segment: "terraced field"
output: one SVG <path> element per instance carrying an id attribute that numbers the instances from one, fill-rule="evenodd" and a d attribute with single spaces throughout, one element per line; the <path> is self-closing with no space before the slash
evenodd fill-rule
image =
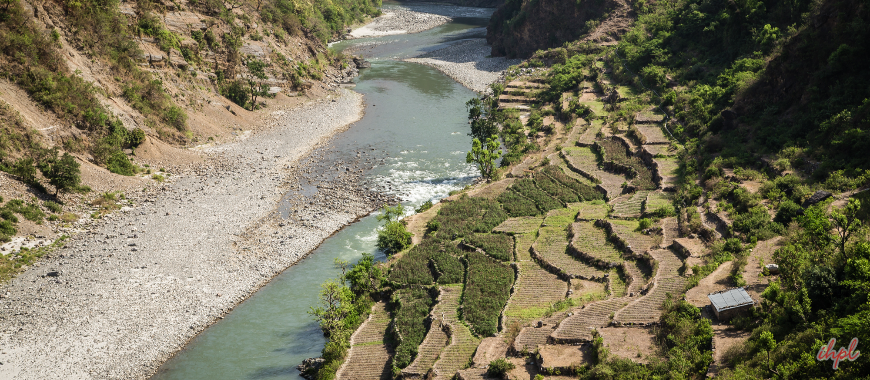
<path id="1" fill-rule="evenodd" d="M 537 231 L 537 230 L 541 225 L 544 219 L 543 217 L 517 217 L 513 218 L 510 218 L 506 220 L 498 226 L 493 229 L 494 232 L 502 232 L 512 234 L 523 234 Z"/>
<path id="2" fill-rule="evenodd" d="M 578 146 L 587 147 L 592 146 L 596 140 L 598 133 L 602 130 L 603 122 L 599 120 L 594 120 L 591 125 L 587 126 L 585 130 L 580 135 L 576 143 Z"/>
<path id="3" fill-rule="evenodd" d="M 519 234 L 514 236 L 515 240 L 515 261 L 528 261 L 532 260 L 530 250 L 533 244 L 537 238 L 537 232 L 530 232 L 532 233 Z"/>
<path id="4" fill-rule="evenodd" d="M 588 220 L 592 221 L 606 218 L 609 208 L 606 203 L 600 201 L 595 202 L 582 202 L 570 205 L 569 206 L 577 209 L 578 213 L 576 219 L 579 220 Z"/>
<path id="5" fill-rule="evenodd" d="M 622 185 L 628 182 L 627 178 L 623 176 L 604 171 L 598 168 L 597 159 L 594 152 L 589 147 L 574 147 L 562 149 L 562 154 L 571 169 L 583 173 L 597 181 L 606 192 L 606 196 L 609 200 L 615 198 L 622 193 Z"/>
<path id="6" fill-rule="evenodd" d="M 391 320 L 389 313 L 386 309 L 386 303 L 378 301 L 372 308 L 370 316 L 357 330 L 351 337 L 351 347 L 344 364 L 336 374 L 336 379 L 360 380 L 384 380 L 392 378 L 389 364 L 392 353 L 388 346 L 383 341 Z"/>
<path id="7" fill-rule="evenodd" d="M 672 202 L 672 196 L 670 193 L 657 191 L 648 194 L 643 210 L 644 214 L 658 214 L 662 215 L 673 214 L 674 210 Z M 660 210 L 666 211 L 662 213 Z"/>
<path id="8" fill-rule="evenodd" d="M 677 177 L 677 170 L 679 166 L 679 163 L 677 159 L 672 157 L 660 157 L 652 159 L 656 165 L 658 173 L 661 178 L 661 187 L 664 188 L 672 187 L 676 185 Z"/>
<path id="9" fill-rule="evenodd" d="M 633 127 L 637 129 L 636 130 L 643 145 L 665 145 L 670 143 L 670 140 L 665 135 L 659 125 L 637 124 Z"/>
<path id="10" fill-rule="evenodd" d="M 404 379 L 417 378 L 424 378 L 437 360 L 439 356 L 444 349 L 450 342 L 449 329 L 444 324 L 445 322 L 443 318 L 449 313 L 456 314 L 459 299 L 458 295 L 461 294 L 461 285 L 440 286 L 440 295 L 430 314 L 431 326 L 427 334 L 419 348 L 417 356 L 411 364 L 402 371 L 402 375 Z"/>
<path id="11" fill-rule="evenodd" d="M 636 293 L 652 278 L 651 269 L 646 265 L 641 266 L 641 263 L 636 260 L 625 260 L 623 263 L 622 269 L 628 283 L 626 289 L 626 294 Z"/>
<path id="12" fill-rule="evenodd" d="M 645 152 L 654 157 L 657 156 L 674 156 L 676 153 L 676 151 L 672 151 L 670 145 L 642 145 L 642 148 Z"/>
<path id="13" fill-rule="evenodd" d="M 591 222 L 576 222 L 571 225 L 571 237 L 570 246 L 574 251 L 578 252 L 580 257 L 586 257 L 591 258 L 602 266 L 615 266 L 620 264 L 623 260 L 622 253 L 607 241 L 607 236 L 604 230 L 598 228 Z"/>
<path id="14" fill-rule="evenodd" d="M 565 174 L 567 176 L 583 184 L 595 187 L 593 186 L 597 185 L 588 178 L 578 173 L 570 168 L 564 158 L 560 155 L 558 160 L 555 165 L 557 165 Z"/>
<path id="15" fill-rule="evenodd" d="M 552 210 L 548 212 L 546 218 L 544 219 L 543 226 L 548 227 L 558 227 L 565 228 L 575 221 L 577 215 L 577 211 L 569 206 L 569 208 L 564 208 L 560 209 Z"/>
<path id="16" fill-rule="evenodd" d="M 538 238 L 533 245 L 533 249 L 541 260 L 562 273 L 568 277 L 590 279 L 603 278 L 604 272 L 580 261 L 576 259 L 567 253 L 568 242 L 567 239 L 567 233 L 563 228 L 553 227 L 541 227 Z"/>
<path id="17" fill-rule="evenodd" d="M 613 208 L 612 216 L 620 218 L 636 218 L 641 216 L 643 203 L 646 199 L 649 192 L 645 191 L 638 191 L 634 193 L 621 196 L 612 201 L 611 204 Z"/>
<path id="18" fill-rule="evenodd" d="M 623 274 L 621 268 L 614 268 L 609 271 L 609 278 L 608 276 L 611 297 L 624 297 L 627 293 L 627 283 L 628 279 Z"/>
<path id="19" fill-rule="evenodd" d="M 574 314 L 561 322 L 551 335 L 551 338 L 556 342 L 562 344 L 588 342 L 592 340 L 591 329 L 606 326 L 610 323 L 611 316 L 630 302 L 631 298 L 611 298 L 606 300 L 588 304 L 584 308 L 573 310 Z"/>
<path id="20" fill-rule="evenodd" d="M 671 250 L 663 249 L 650 251 L 650 255 L 658 262 L 658 271 L 656 276 L 660 278 L 679 276 L 678 270 L 683 264 L 682 260 L 673 252 Z"/>
<path id="21" fill-rule="evenodd" d="M 682 277 L 671 277 L 667 278 L 659 278 L 656 285 L 650 293 L 621 310 L 615 316 L 613 319 L 623 324 L 644 324 L 658 321 L 661 315 L 663 303 L 669 293 L 675 299 L 679 299 L 684 291 L 686 279 Z"/>
<path id="22" fill-rule="evenodd" d="M 471 359 L 476 348 L 480 341 L 478 338 L 474 337 L 470 331 L 464 324 L 460 322 L 457 316 L 457 310 L 462 290 L 460 286 L 454 287 L 443 287 L 440 298 L 445 305 L 443 314 L 440 316 L 443 323 L 449 326 L 450 336 L 450 344 L 442 351 L 440 356 L 433 366 L 433 371 L 435 375 L 435 379 L 449 379 Z"/>
<path id="23" fill-rule="evenodd" d="M 522 325 L 539 317 L 545 313 L 551 305 L 566 298 L 568 284 L 557 276 L 545 270 L 533 261 L 518 262 L 518 276 L 514 288 L 514 292 L 508 302 L 505 312 L 505 326 L 510 326 L 516 323 Z"/>
<path id="24" fill-rule="evenodd" d="M 542 327 L 532 326 L 524 327 L 517 336 L 514 341 L 512 348 L 517 352 L 534 352 L 539 346 L 547 343 L 549 338 L 556 328 L 556 326 L 561 320 L 565 318 L 566 313 L 560 312 L 541 320 Z"/>
<path id="25" fill-rule="evenodd" d="M 618 220 L 613 219 L 606 221 L 610 224 L 612 232 L 616 235 L 616 238 L 624 242 L 626 246 L 630 248 L 635 255 L 641 255 L 651 248 L 658 246 L 661 238 L 656 235 L 647 235 L 637 230 L 639 226 L 639 222 L 635 220 Z"/>

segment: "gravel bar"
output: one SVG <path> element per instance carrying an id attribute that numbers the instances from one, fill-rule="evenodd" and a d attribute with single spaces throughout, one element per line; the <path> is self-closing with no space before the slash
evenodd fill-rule
<path id="1" fill-rule="evenodd" d="M 424 13 L 402 9 L 394 9 L 385 12 L 368 24 L 352 31 L 344 37 L 348 39 L 385 36 L 389 35 L 406 34 L 422 32 L 444 24 L 450 22 L 452 18 L 436 14 Z"/>
<path id="2" fill-rule="evenodd" d="M 355 187 L 351 177 L 340 178 L 314 198 L 295 207 L 294 218 L 282 219 L 277 216 L 280 200 L 294 187 L 292 178 L 307 170 L 298 162 L 363 115 L 362 95 L 342 89 L 331 95 L 290 110 L 274 111 L 266 130 L 239 141 L 208 149 L 209 165 L 187 174 L 173 176 L 161 189 L 133 200 L 136 206 L 114 214 L 69 239 L 65 245 L 0 288 L 0 379 L 145 379 L 192 338 L 285 269 L 298 261 L 333 233 L 382 204 L 378 195 Z M 347 173 L 362 172 L 348 163 Z"/>
<path id="3" fill-rule="evenodd" d="M 486 44 L 486 40 L 482 38 L 474 38 L 461 41 L 444 48 L 423 54 L 414 58 L 405 59 L 405 61 L 423 64 L 436 68 L 471 90 L 479 92 L 485 92 L 490 84 L 498 80 L 505 70 L 511 66 L 521 63 L 522 59 L 509 59 L 502 57 L 494 58 L 490 56 L 491 47 Z"/>

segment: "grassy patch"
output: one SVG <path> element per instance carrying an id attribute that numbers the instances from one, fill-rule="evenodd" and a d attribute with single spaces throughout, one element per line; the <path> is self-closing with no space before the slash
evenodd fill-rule
<path id="1" fill-rule="evenodd" d="M 0 256 L 0 283 L 7 281 L 18 273 L 24 270 L 26 266 L 33 264 L 36 260 L 62 246 L 68 237 L 62 236 L 51 244 L 46 246 L 34 249 L 23 249 L 15 254 Z"/>

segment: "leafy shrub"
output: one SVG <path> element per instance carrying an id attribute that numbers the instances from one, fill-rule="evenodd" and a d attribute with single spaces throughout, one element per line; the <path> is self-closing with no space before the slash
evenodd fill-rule
<path id="1" fill-rule="evenodd" d="M 9 201 L 3 208 L 21 215 L 26 219 L 37 223 L 41 223 L 45 216 L 41 209 L 35 204 L 31 203 L 26 205 L 22 200 L 15 199 Z"/>
<path id="2" fill-rule="evenodd" d="M 519 179 L 511 187 L 511 189 L 533 201 L 538 208 L 543 212 L 546 212 L 554 209 L 563 208 L 564 204 L 555 199 L 539 188 L 535 184 L 531 179 Z"/>
<path id="3" fill-rule="evenodd" d="M 760 205 L 749 210 L 748 212 L 736 214 L 733 219 L 733 230 L 746 234 L 748 239 L 754 238 L 758 240 L 765 240 L 784 233 L 784 227 L 778 223 L 772 222 L 769 214 L 764 206 Z"/>
<path id="4" fill-rule="evenodd" d="M 383 228 L 378 231 L 377 243 L 377 247 L 389 254 L 393 254 L 401 251 L 410 246 L 412 235 L 401 222 L 395 221 L 390 221 L 385 224 Z"/>
<path id="5" fill-rule="evenodd" d="M 535 203 L 511 190 L 509 188 L 497 197 L 498 201 L 511 217 L 528 216 L 534 216 L 540 214 L 540 210 L 536 207 Z"/>
<path id="6" fill-rule="evenodd" d="M 795 218 L 803 213 L 802 207 L 788 198 L 780 203 L 776 216 L 774 219 L 774 221 L 783 225 L 787 225 Z"/>
<path id="7" fill-rule="evenodd" d="M 425 337 L 427 332 L 426 319 L 434 302 L 428 291 L 420 288 L 401 289 L 394 294 L 393 301 L 395 308 L 394 328 L 398 336 L 396 340 L 398 342 L 393 359 L 393 365 L 398 368 L 405 368 L 413 361 L 418 351 L 418 347 Z"/>
<path id="8" fill-rule="evenodd" d="M 109 171 L 113 173 L 128 176 L 132 176 L 136 174 L 137 168 L 122 151 L 117 150 L 111 154 L 106 161 L 106 166 Z"/>
<path id="9" fill-rule="evenodd" d="M 480 336 L 493 336 L 498 332 L 499 318 L 504 307 L 509 297 L 514 278 L 514 271 L 509 267 L 483 254 L 476 252 L 472 252 L 465 256 L 468 263 L 468 270 L 464 292 L 462 298 L 462 305 L 463 317 L 470 325 L 475 333 Z"/>
<path id="10" fill-rule="evenodd" d="M 467 236 L 463 241 L 466 244 L 481 249 L 490 256 L 501 261 L 511 261 L 513 258 L 513 238 L 504 234 L 478 234 L 480 233 Z"/>
<path id="11" fill-rule="evenodd" d="M 431 200 L 427 200 L 427 201 L 420 205 L 415 211 L 417 213 L 421 213 L 426 211 L 432 208 L 433 204 Z"/>
<path id="12" fill-rule="evenodd" d="M 0 243 L 5 243 L 11 241 L 11 237 L 15 235 L 17 231 L 12 221 L 6 220 L 0 220 Z"/>
<path id="13" fill-rule="evenodd" d="M 12 223 L 18 223 L 18 219 L 14 214 L 14 212 L 8 209 L 4 208 L 3 208 L 1 209 L 0 210 L 0 218 L 1 218 Z"/>
<path id="14" fill-rule="evenodd" d="M 637 230 L 644 230 L 652 226 L 653 222 L 652 220 L 645 218 L 641 219 L 640 218 L 639 224 Z"/>
<path id="15" fill-rule="evenodd" d="M 46 201 L 45 203 L 44 201 L 44 206 L 52 212 L 54 213 L 58 213 L 62 212 L 62 206 L 59 204 L 55 202 L 51 201 Z"/>
<path id="16" fill-rule="evenodd" d="M 432 231 L 438 231 L 438 230 L 440 227 L 440 223 L 436 220 L 430 220 L 426 225 L 427 230 Z"/>
<path id="17" fill-rule="evenodd" d="M 490 362 L 487 368 L 487 375 L 492 376 L 502 377 L 506 375 L 511 370 L 515 369 L 515 365 L 504 358 L 501 358 Z"/>

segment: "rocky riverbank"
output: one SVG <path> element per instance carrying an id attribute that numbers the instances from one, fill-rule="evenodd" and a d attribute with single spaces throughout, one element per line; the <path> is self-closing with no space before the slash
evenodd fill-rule
<path id="1" fill-rule="evenodd" d="M 477 92 L 485 92 L 488 86 L 496 81 L 506 69 L 513 65 L 519 64 L 523 60 L 517 59 L 507 59 L 503 57 L 490 57 L 490 47 L 486 44 L 486 40 L 482 38 L 471 38 L 453 44 L 447 47 L 424 54 L 417 57 L 406 59 L 406 61 L 428 65 L 441 71 L 463 85 Z"/>
<path id="2" fill-rule="evenodd" d="M 333 172 L 327 177 L 302 161 L 319 161 L 314 148 L 362 116 L 362 95 L 339 89 L 336 93 L 292 110 L 274 111 L 266 130 L 237 142 L 206 149 L 207 163 L 187 174 L 176 176 L 157 191 L 132 198 L 132 206 L 111 216 L 102 224 L 70 238 L 63 247 L 0 288 L 0 378 L 127 379 L 146 378 L 187 341 L 315 247 L 332 233 L 379 206 L 386 198 L 360 186 L 360 172 L 375 162 L 363 154 L 354 159 L 330 162 Z"/>

